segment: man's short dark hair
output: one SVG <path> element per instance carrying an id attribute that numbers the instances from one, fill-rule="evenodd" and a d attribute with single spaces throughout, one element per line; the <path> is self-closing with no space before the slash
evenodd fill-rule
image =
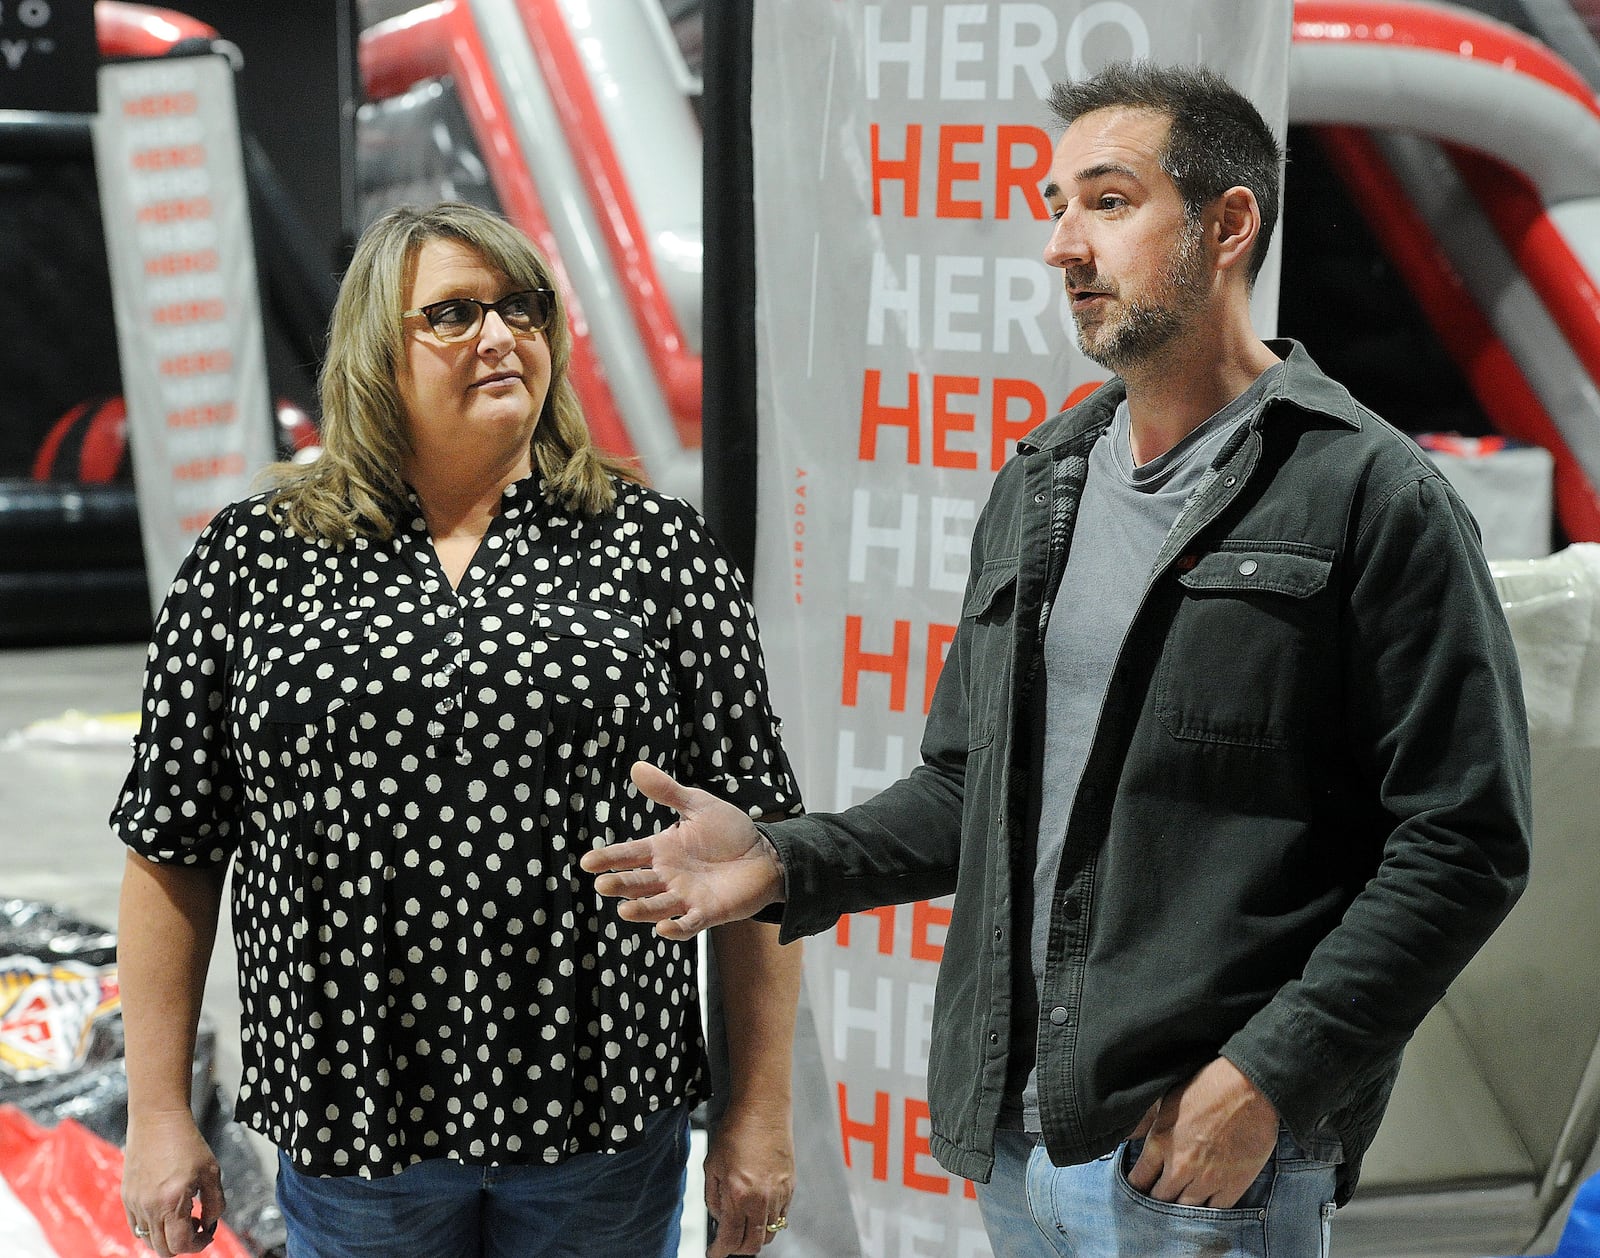
<path id="1" fill-rule="evenodd" d="M 1160 66 L 1147 61 L 1113 63 L 1086 80 L 1055 83 L 1047 104 L 1069 126 L 1083 115 L 1105 108 L 1149 109 L 1167 116 L 1171 127 L 1160 165 L 1177 186 L 1190 222 L 1197 220 L 1204 206 L 1230 188 L 1243 185 L 1256 196 L 1262 222 L 1249 264 L 1247 279 L 1252 286 L 1266 256 L 1279 211 L 1283 154 L 1274 134 L 1253 104 L 1215 72 L 1202 66 Z"/>

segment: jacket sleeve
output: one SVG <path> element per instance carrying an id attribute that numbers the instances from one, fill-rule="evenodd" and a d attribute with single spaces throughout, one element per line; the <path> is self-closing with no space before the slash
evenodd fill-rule
<path id="1" fill-rule="evenodd" d="M 1351 778 L 1369 798 L 1359 815 L 1371 819 L 1371 833 L 1333 837 L 1375 849 L 1376 873 L 1355 896 L 1338 926 L 1314 949 L 1304 970 L 1224 1046 L 1222 1053 L 1263 1089 L 1292 1129 L 1305 1134 L 1317 1127 L 1352 1084 L 1393 1058 L 1521 894 L 1529 869 L 1531 790 L 1527 724 L 1514 645 L 1472 519 L 1458 497 L 1437 474 L 1420 473 L 1369 506 L 1357 523 L 1343 594 L 1344 751 L 1329 737 L 1329 754 L 1353 756 Z"/>
<path id="2" fill-rule="evenodd" d="M 787 900 L 781 916 L 782 942 L 829 929 L 844 914 L 892 903 L 906 903 L 954 892 L 961 852 L 974 671 L 975 624 L 970 612 L 982 583 L 997 500 L 1005 501 L 999 480 L 976 524 L 961 616 L 938 681 L 921 742 L 921 761 L 908 775 L 870 799 L 839 813 L 815 813 L 764 827 L 785 868 Z M 1001 471 L 1000 478 L 1016 474 L 1013 463 Z"/>

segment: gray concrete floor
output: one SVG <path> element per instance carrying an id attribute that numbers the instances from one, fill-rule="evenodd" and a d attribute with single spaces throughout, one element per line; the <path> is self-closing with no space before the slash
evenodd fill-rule
<path id="1" fill-rule="evenodd" d="M 127 745 L 57 746 L 23 736 L 29 726 L 75 711 L 91 714 L 131 712 L 137 707 L 143 651 L 138 645 L 0 651 L 0 813 L 6 820 L 0 832 L 0 893 L 48 901 L 104 925 L 114 925 L 122 862 L 122 847 L 111 836 L 105 820 L 130 759 Z"/>

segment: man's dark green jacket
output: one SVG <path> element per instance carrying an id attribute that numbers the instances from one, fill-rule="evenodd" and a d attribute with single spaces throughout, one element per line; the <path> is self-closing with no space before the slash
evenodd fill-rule
<path id="1" fill-rule="evenodd" d="M 937 989 L 929 1079 L 933 1153 L 949 1171 L 986 1182 L 1013 1036 L 1035 1040 L 1044 1144 L 1056 1165 L 1087 1161 L 1117 1146 L 1157 1097 L 1222 1054 L 1256 1083 L 1299 1137 L 1336 1133 L 1346 1153 L 1339 1200 L 1347 1199 L 1388 1099 L 1404 1043 L 1520 894 L 1529 864 L 1530 792 L 1527 728 L 1514 649 L 1469 511 L 1413 443 L 1353 400 L 1290 341 L 1280 382 L 1223 449 L 1171 531 L 1148 584 L 1119 656 L 1065 838 L 1037 1019 L 1014 1017 L 1013 967 L 1028 965 L 1031 871 L 1014 868 L 1026 840 L 1030 776 L 1040 771 L 1030 712 L 1047 618 L 1075 612 L 1052 604 L 1093 445 L 1124 395 L 1118 379 L 1034 431 L 1000 472 L 976 527 L 961 620 L 927 720 L 920 764 L 906 779 L 853 809 L 766 825 L 786 870 L 785 940 L 827 929 L 846 911 L 955 893 Z"/>

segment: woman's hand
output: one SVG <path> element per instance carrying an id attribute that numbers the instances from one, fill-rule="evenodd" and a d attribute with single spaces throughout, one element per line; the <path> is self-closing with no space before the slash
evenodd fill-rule
<path id="1" fill-rule="evenodd" d="M 785 1221 L 796 1182 L 791 1118 L 787 1103 L 766 1110 L 753 1106 L 732 1105 L 711 1133 L 704 1168 L 707 1212 L 717 1221 L 716 1237 L 708 1250 L 708 1258 L 755 1254 L 778 1234 L 780 1221 Z"/>
<path id="2" fill-rule="evenodd" d="M 218 1163 L 188 1109 L 130 1116 L 122 1188 L 123 1201 L 132 1233 L 163 1258 L 202 1251 L 210 1245 L 225 1205 Z"/>

